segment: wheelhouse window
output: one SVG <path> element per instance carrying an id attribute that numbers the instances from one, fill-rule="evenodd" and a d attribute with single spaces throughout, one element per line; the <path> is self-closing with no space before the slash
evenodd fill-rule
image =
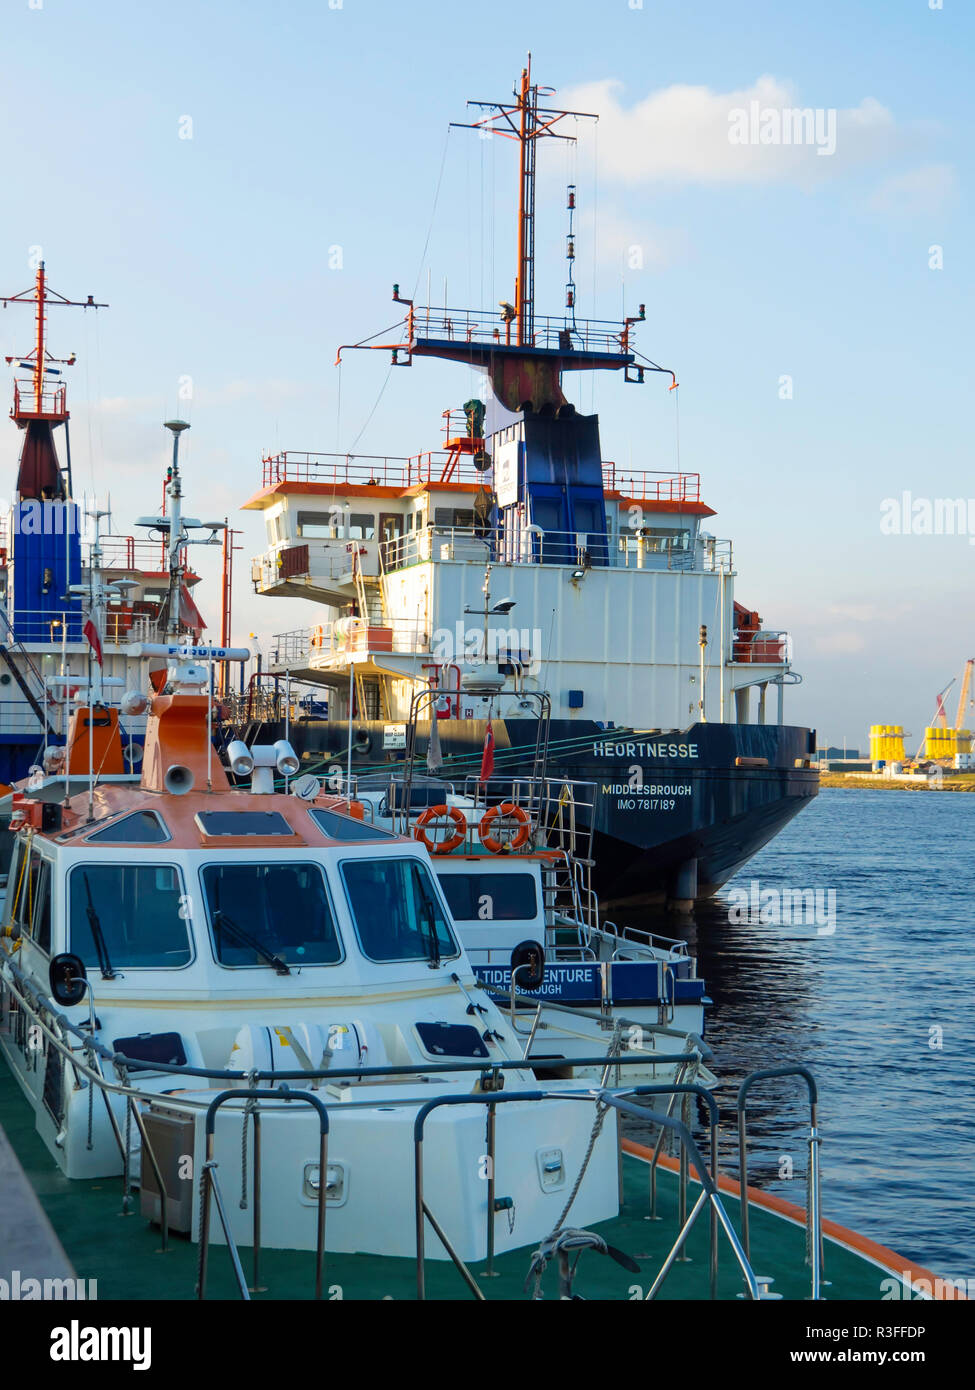
<path id="1" fill-rule="evenodd" d="M 434 961 L 458 955 L 459 950 L 429 871 L 423 862 L 416 858 L 399 858 L 345 860 L 341 868 L 359 942 L 365 955 L 376 962 L 424 960 Z"/>
<path id="2" fill-rule="evenodd" d="M 314 863 L 226 863 L 207 866 L 201 872 L 216 957 L 221 964 L 233 967 L 271 966 L 283 974 L 282 965 L 334 965 L 342 959 L 342 947 L 321 868 Z"/>
<path id="3" fill-rule="evenodd" d="M 15 859 L 7 890 L 11 906 L 10 916 L 19 926 L 23 934 L 31 938 L 35 944 L 47 953 L 51 951 L 51 864 L 33 848 L 25 859 L 25 851 L 22 847 Z"/>
<path id="4" fill-rule="evenodd" d="M 337 538 L 338 530 L 335 517 L 326 512 L 299 511 L 297 515 L 297 536 L 304 539 L 328 539 Z"/>
<path id="5" fill-rule="evenodd" d="M 523 873 L 488 874 L 468 873 L 444 873 L 437 876 L 455 921 L 496 921 L 533 920 L 537 913 L 537 899 L 535 881 L 531 874 Z"/>
<path id="6" fill-rule="evenodd" d="M 170 837 L 164 824 L 157 813 L 147 809 L 124 817 L 109 826 L 89 836 L 88 843 L 108 844 L 113 843 L 157 843 L 167 841 Z"/>
<path id="7" fill-rule="evenodd" d="M 346 815 L 325 809 L 317 808 L 310 810 L 309 814 L 323 834 L 330 838 L 343 841 L 381 840 L 385 838 L 396 838 L 390 832 L 383 830 L 368 822 Z"/>
<path id="8" fill-rule="evenodd" d="M 92 863 L 74 866 L 69 873 L 69 905 L 70 947 L 90 968 L 108 963 L 111 968 L 178 968 L 190 963 L 192 952 L 187 919 L 186 900 L 178 868 L 168 865 Z"/>
<path id="9" fill-rule="evenodd" d="M 475 518 L 474 511 L 470 509 L 453 507 L 440 507 L 434 509 L 434 524 L 439 527 L 445 527 L 463 529 L 473 529 Z"/>
<path id="10" fill-rule="evenodd" d="M 369 513 L 321 512 L 301 510 L 297 514 L 297 535 L 303 539 L 334 539 L 341 538 L 375 540 L 375 515 Z"/>

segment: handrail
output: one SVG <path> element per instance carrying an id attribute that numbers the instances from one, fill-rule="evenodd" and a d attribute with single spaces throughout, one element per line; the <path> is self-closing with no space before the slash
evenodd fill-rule
<path id="1" fill-rule="evenodd" d="M 219 1093 L 208 1106 L 205 1123 L 206 1157 L 201 1178 L 200 1272 L 197 1294 L 199 1300 L 204 1300 L 209 1250 L 209 1205 L 211 1189 L 216 1200 L 242 1297 L 249 1298 L 237 1250 L 228 1226 L 214 1172 L 217 1165 L 213 1157 L 217 1110 L 230 1100 L 272 1100 L 289 1103 L 293 1101 L 311 1106 L 318 1114 L 320 1127 L 319 1150 L 319 1178 L 317 1204 L 317 1230 L 315 1276 L 315 1300 L 322 1299 L 327 1189 L 327 1160 L 329 1121 L 327 1108 L 319 1097 L 304 1091 L 291 1091 L 286 1087 L 275 1089 L 252 1088 L 248 1091 L 230 1090 Z"/>
<path id="2" fill-rule="evenodd" d="M 524 1058 L 498 1060 L 286 1073 L 241 1073 L 137 1060 L 110 1051 L 73 1023 L 27 982 L 21 970 L 6 956 L 4 986 L 40 1024 L 43 1032 L 84 1078 L 102 1089 L 117 1142 L 123 1143 L 107 1097 L 120 1094 L 137 1111 L 139 1102 L 159 1102 L 166 1094 L 141 1091 L 127 1081 L 128 1069 L 251 1081 L 250 1087 L 227 1089 L 201 1101 L 188 1094 L 181 1099 L 197 1111 L 205 1105 L 205 1158 L 200 1177 L 200 1260 L 197 1297 L 206 1298 L 212 1203 L 216 1204 L 241 1297 L 250 1298 L 216 1172 L 215 1132 L 218 1109 L 232 1104 L 258 1117 L 263 1100 L 279 1110 L 293 1101 L 310 1106 L 319 1117 L 319 1175 L 317 1209 L 316 1299 L 322 1298 L 327 1200 L 329 1108 L 315 1093 L 281 1084 L 272 1089 L 256 1087 L 257 1079 L 313 1081 L 327 1076 L 331 1079 L 402 1075 L 479 1072 L 486 1090 L 426 1098 L 412 1094 L 400 1103 L 417 1107 L 413 1128 L 416 1169 L 414 1178 L 418 1297 L 425 1298 L 425 1221 L 430 1224 L 475 1298 L 484 1295 L 428 1205 L 423 1188 L 423 1140 L 425 1119 L 443 1104 L 489 1105 L 488 1147 L 493 1157 L 495 1105 L 543 1099 L 580 1100 L 602 1104 L 676 1134 L 682 1147 L 678 1235 L 646 1297 L 655 1298 L 706 1204 L 711 1216 L 710 1275 L 712 1296 L 716 1295 L 718 1228 L 722 1229 L 731 1245 L 750 1299 L 763 1298 L 765 1290 L 751 1269 L 747 1224 L 748 1200 L 747 1176 L 742 1162 L 743 1239 L 740 1243 L 719 1196 L 717 1137 L 719 1113 L 714 1095 L 699 1083 L 680 1080 L 611 1089 L 604 1084 L 611 1068 L 645 1064 L 645 1057 L 634 1053 L 570 1059 L 575 1067 L 601 1067 L 604 1080 L 599 1086 L 558 1091 L 531 1088 L 507 1093 L 486 1088 L 506 1070 L 529 1071 Z M 799 1075 L 806 1081 L 811 1105 L 810 1158 L 813 1297 L 819 1297 L 822 1263 L 816 1117 L 817 1089 L 806 1067 L 790 1066 L 752 1073 L 739 1089 L 739 1136 L 745 1137 L 744 1115 L 748 1090 L 759 1081 L 776 1076 Z M 711 1162 L 706 1164 L 687 1125 L 670 1114 L 633 1103 L 636 1098 L 655 1096 L 695 1095 L 707 1110 Z M 673 1062 L 684 1070 L 708 1050 L 701 1043 L 699 1051 L 656 1057 L 657 1062 Z M 686 1209 L 688 1165 L 692 1166 L 703 1189 L 689 1213 Z M 95 1066 L 87 1065 L 54 1030 L 53 1023 L 83 1041 L 82 1052 Z M 111 1084 L 97 1068 L 103 1058 L 111 1059 L 120 1071 L 120 1084 Z M 492 1187 L 488 1214 L 488 1270 L 494 1256 Z M 370 1108 L 391 1103 L 387 1098 L 344 1102 L 344 1108 Z M 545 1007 L 571 1014 L 579 1011 L 547 1002 Z M 648 1031 L 666 1035 L 674 1030 L 650 1027 Z M 48 1020 L 36 1011 L 35 1006 L 47 1008 Z M 261 1201 L 255 1174 L 254 1201 Z M 149 1161 L 157 1168 L 150 1145 Z"/>
<path id="3" fill-rule="evenodd" d="M 737 1102 L 739 1147 L 739 1182 L 743 1245 L 747 1254 L 749 1247 L 746 1111 L 747 1092 L 758 1082 L 779 1077 L 796 1076 L 805 1081 L 809 1097 L 810 1112 L 809 1151 L 809 1168 L 807 1176 L 807 1261 L 811 1266 L 811 1298 L 815 1301 L 821 1297 L 823 1246 L 820 1191 L 819 1152 L 820 1138 L 817 1124 L 818 1090 L 814 1077 L 808 1068 L 799 1064 L 758 1070 L 745 1077 L 739 1089 Z"/>
<path id="4" fill-rule="evenodd" d="M 254 1069 L 247 1072 L 131 1058 L 106 1048 L 61 1012 L 48 997 L 33 989 L 26 976 L 8 955 L 0 957 L 0 964 L 9 969 L 28 991 L 28 996 L 18 994 L 50 1040 L 62 1051 L 67 1051 L 30 1005 L 31 997 L 68 1031 L 86 1043 L 104 1060 L 132 1071 L 143 1071 L 231 1082 L 249 1081 L 306 1082 L 325 1080 L 373 1078 L 477 1072 L 492 1070 L 531 1070 L 522 1058 L 485 1061 L 435 1063 L 428 1062 L 379 1067 L 330 1068 L 322 1070 L 265 1071 Z M 600 1017 L 556 1002 L 526 998 L 526 1002 L 535 1005 L 542 1001 L 546 1008 L 567 1013 L 575 1017 Z M 607 1058 L 603 1055 L 571 1059 L 573 1066 L 604 1066 Z M 75 1064 L 83 1075 L 95 1075 L 95 1079 L 122 1094 L 127 1094 L 127 1087 L 113 1087 L 101 1076 L 93 1073 L 75 1058 Z M 622 1054 L 609 1059 L 615 1064 L 641 1063 L 645 1059 Z M 661 1055 L 656 1059 L 660 1064 L 680 1062 L 685 1053 Z M 673 1030 L 643 1024 L 647 1031 L 677 1036 Z M 705 1061 L 714 1056 L 702 1041 L 694 1038 Z M 236 1097 L 246 1099 L 247 1091 L 235 1090 Z M 473 980 L 472 989 L 484 989 L 479 981 Z"/>

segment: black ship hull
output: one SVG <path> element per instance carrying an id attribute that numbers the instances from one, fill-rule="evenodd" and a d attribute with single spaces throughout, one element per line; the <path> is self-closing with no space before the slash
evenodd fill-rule
<path id="1" fill-rule="evenodd" d="M 785 725 L 697 724 L 684 731 L 626 732 L 582 721 L 552 720 L 546 776 L 584 782 L 592 785 L 593 883 L 605 907 L 661 901 L 681 902 L 712 895 L 773 837 L 818 793 L 819 774 L 809 763 L 816 746 L 813 730 Z M 321 775 L 348 768 L 349 727 L 345 721 L 297 720 L 287 732 L 305 770 Z M 478 777 L 485 732 L 484 720 L 441 721 L 442 777 L 458 791 Z M 405 750 L 389 747 L 403 727 L 365 720 L 352 726 L 352 776 L 401 771 Z M 532 719 L 495 720 L 494 778 L 531 776 L 539 724 Z M 417 772 L 423 772 L 428 730 L 422 724 L 417 731 Z M 284 726 L 261 727 L 260 738 L 284 736 Z"/>

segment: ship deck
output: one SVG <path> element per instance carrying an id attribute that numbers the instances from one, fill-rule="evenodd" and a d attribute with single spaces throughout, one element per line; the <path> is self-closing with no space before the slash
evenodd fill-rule
<path id="1" fill-rule="evenodd" d="M 0 1122 L 79 1278 L 97 1281 L 98 1300 L 184 1300 L 194 1298 L 199 1248 L 175 1234 L 165 1254 L 160 1249 L 160 1232 L 138 1214 L 138 1193 L 133 1194 L 132 1213 L 122 1216 L 120 1178 L 70 1182 L 57 1169 L 34 1128 L 33 1113 L 7 1070 L 0 1073 Z M 646 1295 L 678 1231 L 678 1185 L 672 1165 L 659 1170 L 656 1220 L 648 1220 L 648 1165 L 637 1146 L 627 1143 L 623 1159 L 624 1209 L 618 1218 L 593 1227 L 612 1245 L 628 1254 L 641 1268 L 637 1274 L 594 1252 L 583 1252 L 573 1291 L 588 1299 L 633 1301 Z M 809 1298 L 809 1271 L 804 1262 L 805 1234 L 798 1210 L 760 1195 L 771 1205 L 750 1205 L 752 1265 L 758 1275 L 773 1276 L 772 1291 L 794 1301 Z M 879 1300 L 893 1269 L 909 1272 L 912 1278 L 933 1277 L 870 1242 L 825 1223 L 824 1296 L 828 1299 Z M 328 1253 L 326 1232 L 325 1298 L 415 1300 L 417 1264 L 410 1259 Z M 310 1300 L 314 1294 L 314 1255 L 310 1252 L 265 1249 L 260 1258 L 261 1291 L 251 1294 L 255 1300 Z M 675 1263 L 657 1297 L 667 1300 L 708 1299 L 708 1217 L 703 1212 L 685 1244 L 690 1260 Z M 483 1260 L 471 1268 L 487 1299 L 525 1300 L 531 1249 L 523 1248 L 496 1258 L 494 1277 L 485 1277 Z M 449 1260 L 426 1259 L 426 1297 L 433 1300 L 471 1299 L 471 1294 Z M 212 1246 L 206 1295 L 212 1299 L 238 1299 L 227 1248 Z M 718 1298 L 732 1301 L 742 1294 L 743 1284 L 727 1241 L 719 1237 Z M 559 1298 L 557 1270 L 553 1262 L 545 1273 L 542 1288 L 547 1300 Z M 739 1203 L 729 1190 L 722 1197 L 732 1223 L 739 1229 Z M 251 1273 L 251 1251 L 240 1249 L 247 1277 Z M 436 1237 L 428 1227 L 428 1254 L 436 1248 Z M 700 1192 L 691 1182 L 689 1206 Z"/>

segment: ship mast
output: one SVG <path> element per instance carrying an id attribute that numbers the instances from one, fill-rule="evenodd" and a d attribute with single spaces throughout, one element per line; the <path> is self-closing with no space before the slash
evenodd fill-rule
<path id="1" fill-rule="evenodd" d="M 16 303 L 33 303 L 35 308 L 35 340 L 33 350 L 23 357 L 6 356 L 5 360 L 26 375 L 15 381 L 11 418 L 26 434 L 21 459 L 18 493 L 23 497 L 42 496 L 53 491 L 65 495 L 64 482 L 54 449 L 52 434 L 54 427 L 67 423 L 66 389 L 63 383 L 48 385 L 48 378 L 61 378 L 61 368 L 75 364 L 75 355 L 62 359 L 54 358 L 46 348 L 47 308 L 54 306 L 93 308 L 108 307 L 89 296 L 83 301 L 73 301 L 50 288 L 46 279 L 44 261 L 38 264 L 34 286 L 12 296 L 0 296 L 3 306 Z M 70 494 L 70 462 L 67 464 L 67 493 Z"/>
<path id="2" fill-rule="evenodd" d="M 473 123 L 451 123 L 461 128 L 476 129 L 519 141 L 519 180 L 516 277 L 515 281 L 514 316 L 517 346 L 534 346 L 534 293 L 536 146 L 539 139 L 547 137 L 574 142 L 576 137 L 553 131 L 552 127 L 567 116 L 597 120 L 597 114 L 541 107 L 538 98 L 550 96 L 554 90 L 533 84 L 531 78 L 531 53 L 523 70 L 513 104 L 473 101 L 466 103 L 472 107 L 489 110 L 490 114 Z"/>

